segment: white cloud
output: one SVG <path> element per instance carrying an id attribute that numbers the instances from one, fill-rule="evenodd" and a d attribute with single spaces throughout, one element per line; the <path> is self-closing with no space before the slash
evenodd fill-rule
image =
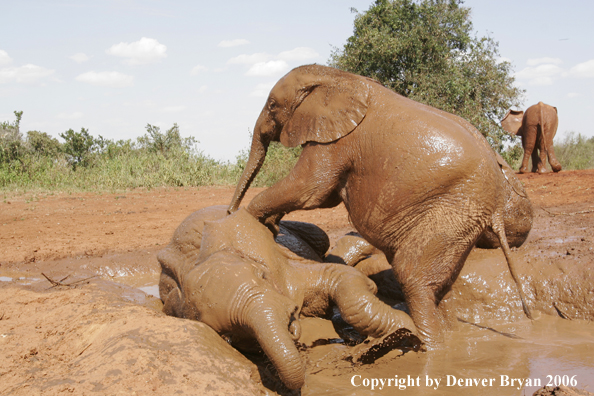
<path id="1" fill-rule="evenodd" d="M 33 83 L 54 73 L 54 70 L 47 69 L 43 67 L 31 64 L 27 64 L 19 67 L 12 67 L 0 69 L 0 83 L 14 82 L 21 83 Z"/>
<path id="2" fill-rule="evenodd" d="M 273 81 L 272 83 L 268 83 L 258 84 L 254 90 L 250 93 L 250 96 L 259 97 L 268 97 L 269 94 L 271 90 L 275 84 Z"/>
<path id="3" fill-rule="evenodd" d="M 520 71 L 515 74 L 515 76 L 518 80 L 522 80 L 526 81 L 530 85 L 540 86 L 547 85 L 551 85 L 556 77 L 560 76 L 563 71 L 560 67 L 554 64 L 541 64 L 535 67 L 527 67 Z"/>
<path id="4" fill-rule="evenodd" d="M 307 60 L 318 58 L 320 55 L 313 49 L 306 47 L 298 47 L 292 50 L 282 52 L 277 55 L 273 55 L 265 53 L 243 54 L 227 60 L 227 64 L 240 64 L 250 66 L 245 75 L 252 76 L 270 76 L 277 75 L 289 69 L 289 63 L 301 63 Z"/>
<path id="5" fill-rule="evenodd" d="M 259 62 L 251 66 L 251 67 L 246 73 L 246 75 L 251 76 L 270 76 L 279 74 L 287 70 L 290 66 L 283 60 L 274 60 L 276 61 L 263 62 Z"/>
<path id="6" fill-rule="evenodd" d="M 572 92 L 565 95 L 569 98 L 573 98 L 577 97 L 582 96 L 580 93 Z"/>
<path id="7" fill-rule="evenodd" d="M 272 59 L 273 57 L 272 55 L 264 53 L 256 53 L 251 55 L 243 54 L 230 59 L 227 62 L 227 64 L 241 64 L 252 65 L 258 63 L 265 62 Z"/>
<path id="8" fill-rule="evenodd" d="M 218 47 L 228 48 L 229 47 L 234 47 L 249 44 L 249 41 L 245 39 L 236 39 L 234 40 L 225 40 L 221 41 L 218 45 Z"/>
<path id="9" fill-rule="evenodd" d="M 320 56 L 316 51 L 310 48 L 306 47 L 298 47 L 292 50 L 281 52 L 278 56 L 279 59 L 284 60 L 289 62 L 292 61 L 303 61 L 316 58 Z"/>
<path id="10" fill-rule="evenodd" d="M 105 52 L 108 54 L 120 57 L 125 58 L 124 63 L 131 65 L 136 65 L 152 63 L 167 57 L 166 51 L 167 47 L 156 40 L 151 38 L 142 37 L 139 41 L 128 43 L 122 42 L 111 47 Z"/>
<path id="11" fill-rule="evenodd" d="M 7 65 L 11 63 L 12 61 L 12 60 L 6 51 L 0 50 L 0 66 L 3 65 Z"/>
<path id="12" fill-rule="evenodd" d="M 202 65 L 197 65 L 190 71 L 191 75 L 196 75 L 200 73 L 208 70 L 208 68 Z"/>
<path id="13" fill-rule="evenodd" d="M 112 72 L 98 72 L 90 71 L 79 75 L 76 78 L 76 80 L 98 86 L 114 87 L 116 88 L 132 86 L 135 77 L 114 71 Z"/>
<path id="14" fill-rule="evenodd" d="M 60 114 L 56 115 L 56 118 L 60 119 L 69 120 L 79 119 L 83 117 L 83 113 L 81 112 L 74 112 L 72 113 L 58 113 Z"/>
<path id="15" fill-rule="evenodd" d="M 562 59 L 556 58 L 545 57 L 541 58 L 527 59 L 527 65 L 530 66 L 535 66 L 543 64 L 548 64 L 559 65 L 563 63 Z"/>
<path id="16" fill-rule="evenodd" d="M 77 63 L 83 63 L 91 59 L 90 58 L 90 57 L 84 53 L 80 52 L 68 57 Z"/>
<path id="17" fill-rule="evenodd" d="M 202 86 L 198 89 L 198 93 L 203 93 L 207 91 L 208 90 L 208 86 L 204 85 Z"/>
<path id="18" fill-rule="evenodd" d="M 570 69 L 569 74 L 574 77 L 583 78 L 590 78 L 594 77 L 594 59 L 581 63 L 575 66 Z"/>
<path id="19" fill-rule="evenodd" d="M 179 112 L 183 111 L 187 109 L 187 106 L 181 105 L 177 106 L 167 106 L 161 109 L 161 111 L 165 112 L 169 112 L 171 113 L 175 112 Z"/>

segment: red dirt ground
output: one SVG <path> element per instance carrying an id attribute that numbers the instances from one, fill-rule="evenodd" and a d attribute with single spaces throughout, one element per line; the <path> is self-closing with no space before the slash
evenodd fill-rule
<path id="1" fill-rule="evenodd" d="M 222 341 L 212 330 L 201 324 L 167 317 L 151 308 L 159 308 L 157 299 L 124 285 L 103 280 L 118 275 L 146 276 L 153 285 L 157 282 L 159 268 L 154 253 L 168 243 L 174 230 L 187 215 L 203 207 L 229 203 L 234 187 L 204 187 L 183 189 L 133 190 L 115 194 L 105 193 L 4 194 L 0 199 L 0 350 L 0 393 L 16 395 L 43 394 L 129 394 L 160 395 L 181 392 L 187 394 L 276 394 L 264 390 L 254 365 Z M 544 268 L 549 262 L 561 279 L 574 268 L 581 271 L 574 278 L 590 282 L 589 269 L 594 260 L 594 169 L 541 175 L 533 174 L 519 175 L 533 203 L 535 211 L 534 226 L 527 242 L 517 251 L 524 261 Z M 332 243 L 352 229 L 343 205 L 336 208 L 289 214 L 285 219 L 314 222 L 328 233 Z M 81 288 L 58 288 L 46 290 L 50 285 L 39 274 L 44 273 L 57 280 L 66 275 L 98 275 L 102 277 Z M 302 394 L 318 394 L 330 377 L 311 374 L 311 391 Z M 19 286 L 17 281 L 8 281 L 22 276 L 41 279 L 38 286 Z M 579 311 L 560 302 L 561 311 L 576 318 L 581 317 Z M 593 305 L 591 287 L 584 289 L 584 306 Z M 251 189 L 243 202 L 248 203 L 261 189 Z M 590 375 L 593 366 L 589 365 L 583 370 Z"/>
<path id="2" fill-rule="evenodd" d="M 202 187 L 189 189 L 175 189 L 133 190 L 122 193 L 40 194 L 8 195 L 0 202 L 0 265 L 36 262 L 65 257 L 98 256 L 111 252 L 126 252 L 158 248 L 166 244 L 177 226 L 187 215 L 203 207 L 229 203 L 234 191 L 234 187 Z M 564 171 L 559 173 L 518 175 L 524 184 L 537 212 L 540 208 L 556 212 L 572 212 L 594 210 L 594 170 Z M 297 220 L 313 222 L 331 234 L 349 228 L 348 217 L 343 205 L 336 208 L 294 213 L 287 216 L 285 220 Z M 261 189 L 250 189 L 244 201 L 249 202 Z"/>

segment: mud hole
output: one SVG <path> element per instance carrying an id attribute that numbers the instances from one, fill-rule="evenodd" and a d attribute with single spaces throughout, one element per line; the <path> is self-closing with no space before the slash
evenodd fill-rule
<path id="1" fill-rule="evenodd" d="M 60 394 L 140 394 L 149 395 L 188 394 L 291 394 L 276 386 L 274 375 L 265 364 L 259 366 L 226 344 L 214 331 L 200 323 L 163 316 L 157 288 L 159 267 L 154 254 L 167 243 L 174 229 L 189 213 L 207 206 L 228 203 L 234 188 L 212 188 L 193 189 L 135 190 L 117 194 L 6 194 L 0 202 L 0 395 Z M 399 390 L 392 385 L 381 390 L 363 384 L 375 378 L 398 378 L 404 394 L 530 395 L 550 381 L 559 386 L 573 377 L 576 387 L 594 393 L 594 203 L 594 170 L 542 175 L 519 175 L 535 207 L 535 224 L 527 242 L 513 252 L 521 266 L 519 270 L 530 304 L 539 317 L 534 322 L 525 319 L 501 250 L 474 249 L 445 303 L 448 311 L 457 320 L 443 348 L 423 353 L 391 351 L 368 365 L 355 365 L 341 358 L 348 347 L 339 342 L 330 321 L 306 318 L 301 344 L 312 346 L 302 352 L 307 361 L 307 376 L 302 395 L 391 394 Z M 351 229 L 343 206 L 337 208 L 290 214 L 286 219 L 313 222 L 325 230 L 333 243 Z M 452 379 L 494 379 L 491 386 L 446 386 Z M 502 378 L 532 380 L 528 383 L 501 384 Z M 437 390 L 428 383 L 436 378 L 441 381 Z M 259 190 L 248 192 L 247 203 Z M 61 284 L 53 286 L 44 276 Z"/>

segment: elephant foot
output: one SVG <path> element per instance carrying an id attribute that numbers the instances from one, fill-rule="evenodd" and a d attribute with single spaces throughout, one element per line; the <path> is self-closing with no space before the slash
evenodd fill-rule
<path id="1" fill-rule="evenodd" d="M 519 173 L 523 174 L 528 173 L 529 173 L 528 168 L 526 167 L 522 167 L 519 169 Z"/>
<path id="2" fill-rule="evenodd" d="M 556 164 L 551 164 L 551 169 L 552 167 L 553 172 L 558 172 L 562 170 L 562 167 L 560 163 L 554 163 Z"/>
<path id="3" fill-rule="evenodd" d="M 401 355 L 407 352 L 412 351 L 418 352 L 425 351 L 425 346 L 418 337 L 406 329 L 399 329 L 391 333 L 376 339 L 368 339 L 364 342 L 352 348 L 344 359 L 353 363 L 362 364 L 372 364 L 378 359 L 395 350 L 399 350 Z"/>

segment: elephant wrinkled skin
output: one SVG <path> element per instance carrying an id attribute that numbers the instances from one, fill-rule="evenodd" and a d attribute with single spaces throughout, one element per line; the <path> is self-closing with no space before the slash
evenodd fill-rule
<path id="1" fill-rule="evenodd" d="M 558 126 L 558 119 L 557 108 L 546 104 L 540 101 L 539 103 L 528 108 L 525 113 L 521 111 L 509 110 L 504 118 L 501 122 L 502 127 L 509 133 L 517 136 L 521 136 L 524 153 L 522 163 L 520 169 L 520 173 L 527 173 L 529 160 L 532 158 L 532 172 L 545 173 L 547 156 L 552 169 L 555 173 L 561 171 L 562 167 L 555 156 L 553 142 Z"/>
<path id="2" fill-rule="evenodd" d="M 286 248 L 277 243 L 267 229 L 243 209 L 227 216 L 227 206 L 214 206 L 197 211 L 184 220 L 175 232 L 170 244 L 157 254 L 162 270 L 159 287 L 165 313 L 173 316 L 202 321 L 210 326 L 240 350 L 252 350 L 259 345 L 276 368 L 280 378 L 288 388 L 297 389 L 303 385 L 305 372 L 304 366 L 294 342 L 300 335 L 300 316 L 330 317 L 336 305 L 343 319 L 362 335 L 381 337 L 400 329 L 416 330 L 412 320 L 408 315 L 381 302 L 375 295 L 377 289 L 374 283 L 357 270 L 344 265 L 315 262 L 328 249 L 327 237 L 323 231 L 311 224 L 292 222 L 280 222 L 281 235 L 278 239 Z M 308 247 L 307 239 L 323 240 Z M 295 252 L 301 255 L 310 255 L 310 260 L 300 258 Z"/>
<path id="3" fill-rule="evenodd" d="M 255 125 L 249 158 L 229 207 L 230 214 L 236 210 L 262 164 L 270 141 L 278 141 L 287 146 L 304 146 L 299 160 L 288 176 L 255 197 L 246 210 L 274 231 L 278 220 L 293 210 L 332 207 L 344 202 L 353 225 L 362 236 L 385 254 L 402 289 L 420 337 L 428 346 L 436 346 L 442 339 L 446 323 L 439 309 L 440 302 L 459 274 L 470 251 L 485 230 L 491 230 L 499 241 L 518 289 L 526 315 L 530 317 L 508 244 L 505 229 L 505 175 L 493 151 L 484 137 L 468 122 L 456 116 L 406 98 L 386 88 L 374 80 L 320 65 L 309 65 L 296 68 L 283 77 L 273 88 Z"/>

